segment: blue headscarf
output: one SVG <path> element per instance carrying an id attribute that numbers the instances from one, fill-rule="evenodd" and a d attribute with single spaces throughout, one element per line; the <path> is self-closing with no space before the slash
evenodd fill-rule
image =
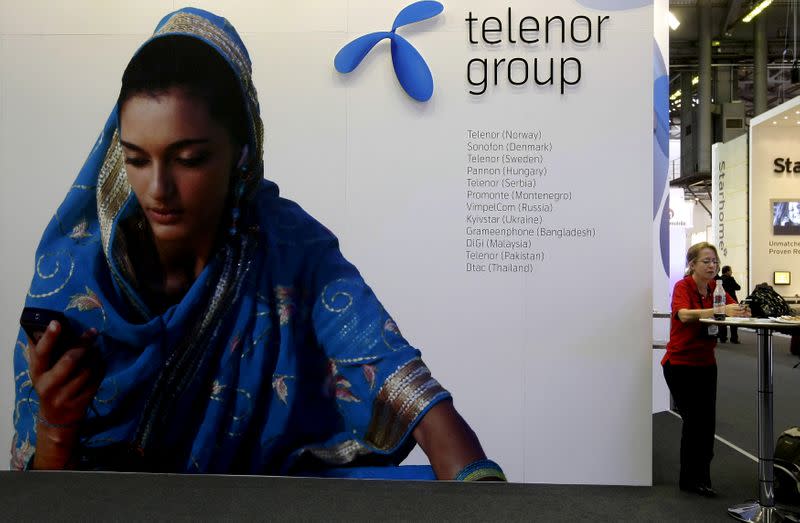
<path id="1" fill-rule="evenodd" d="M 235 174 L 233 212 L 242 218 L 180 302 L 161 313 L 151 312 L 141 295 L 130 260 L 140 239 L 121 224 L 140 217 L 140 207 L 127 179 L 119 137 L 118 107 L 112 113 L 78 177 L 44 233 L 36 254 L 35 272 L 25 305 L 63 311 L 76 332 L 94 327 L 101 333 L 96 343 L 108 369 L 82 427 L 77 459 L 81 468 L 191 472 L 288 473 L 357 464 L 398 464 L 415 444 L 409 433 L 429 408 L 450 396 L 436 381 L 353 266 L 342 257 L 335 236 L 293 202 L 279 197 L 277 186 L 263 179 L 263 128 L 248 53 L 233 27 L 223 18 L 198 9 L 185 8 L 164 17 L 149 41 L 169 35 L 186 35 L 204 41 L 223 56 L 240 82 L 248 116 L 248 168 Z M 14 353 L 16 398 L 11 468 L 25 469 L 35 449 L 38 400 L 28 373 L 29 349 L 27 338 L 21 330 Z"/>

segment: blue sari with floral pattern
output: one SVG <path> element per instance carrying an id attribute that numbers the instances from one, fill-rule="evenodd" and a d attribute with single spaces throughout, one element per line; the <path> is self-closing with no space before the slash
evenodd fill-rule
<path id="1" fill-rule="evenodd" d="M 137 235 L 122 224 L 142 224 L 141 211 L 126 177 L 116 108 L 71 189 L 45 231 L 36 253 L 35 272 L 25 305 L 63 311 L 78 333 L 94 326 L 100 333 L 96 345 L 106 365 L 105 377 L 81 427 L 78 463 L 84 469 L 188 472 L 433 478 L 430 468 L 395 469 L 415 444 L 411 431 L 430 407 L 450 396 L 430 374 L 416 349 L 410 346 L 353 265 L 341 255 L 336 237 L 291 201 L 281 198 L 276 185 L 263 179 L 263 130 L 247 50 L 229 22 L 205 11 L 187 8 L 164 17 L 152 38 L 180 34 L 198 38 L 222 54 L 240 79 L 249 116 L 249 166 L 236 182 L 242 197 L 242 218 L 181 301 L 156 315 L 142 299 L 129 255 L 137 249 Z M 20 331 L 14 354 L 16 396 L 11 468 L 26 469 L 35 450 L 38 401 L 29 376 L 29 347 L 26 335 Z"/>

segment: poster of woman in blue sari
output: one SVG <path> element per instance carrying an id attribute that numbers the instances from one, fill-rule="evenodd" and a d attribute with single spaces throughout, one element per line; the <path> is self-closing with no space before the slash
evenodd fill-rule
<path id="1" fill-rule="evenodd" d="M 292 201 L 280 197 L 277 185 L 264 179 L 263 127 L 247 49 L 229 22 L 209 12 L 188 8 L 166 15 L 126 68 L 118 101 L 84 165 L 44 233 L 36 253 L 36 267 L 25 306 L 64 312 L 66 324 L 51 324 L 36 343 L 21 329 L 14 352 L 15 394 L 12 468 L 104 470 L 460 479 L 505 479 L 499 466 L 487 459 L 474 433 L 454 409 L 450 394 L 438 383 L 355 268 L 342 256 L 335 236 Z M 418 442 L 430 459 L 431 467 L 397 467 Z M 81 337 L 56 360 L 50 357 L 68 329 Z"/>

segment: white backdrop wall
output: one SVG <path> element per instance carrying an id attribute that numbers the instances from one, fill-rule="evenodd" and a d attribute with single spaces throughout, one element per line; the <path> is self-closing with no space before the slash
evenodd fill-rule
<path id="1" fill-rule="evenodd" d="M 668 0 L 656 0 L 653 5 L 655 42 L 654 73 L 654 166 L 653 273 L 653 311 L 663 312 L 669 310 L 671 289 L 669 276 L 671 228 L 670 221 L 671 192 L 669 188 L 669 161 L 670 153 L 669 126 L 669 78 L 668 74 L 669 50 Z M 660 363 L 666 349 L 654 349 L 652 356 L 653 360 L 652 407 L 653 412 L 660 412 L 669 408 L 669 394 Z M 661 318 L 653 318 L 653 337 L 654 345 L 662 345 L 669 337 L 669 319 Z"/>
<path id="2" fill-rule="evenodd" d="M 772 200 L 787 200 L 800 201 L 800 166 L 797 172 L 775 173 L 775 160 L 788 158 L 795 162 L 800 160 L 800 116 L 800 98 L 795 98 L 752 120 L 750 135 L 750 282 L 750 287 L 763 282 L 773 283 L 773 271 L 792 271 L 792 285 L 773 286 L 781 295 L 792 296 L 800 293 L 800 235 L 774 235 L 773 224 Z"/>
<path id="3" fill-rule="evenodd" d="M 503 2 L 492 0 L 446 3 L 443 16 L 399 30 L 426 57 L 436 85 L 432 101 L 422 104 L 409 99 L 395 80 L 387 44 L 378 45 L 353 74 L 344 77 L 333 70 L 333 57 L 341 46 L 364 33 L 388 29 L 404 1 L 310 0 L 282 3 L 233 0 L 194 2 L 227 17 L 242 35 L 251 55 L 266 128 L 266 175 L 340 237 L 343 252 L 360 270 L 437 376 L 454 394 L 457 407 L 478 433 L 488 453 L 503 465 L 511 480 L 531 482 L 643 484 L 651 483 L 651 288 L 652 222 L 652 179 L 642 167 L 652 163 L 653 10 L 648 1 L 611 2 L 589 1 Z M 0 3 L 0 146 L 2 246 L 6 254 L 0 322 L 7 344 L 0 366 L 0 447 L 9 448 L 13 399 L 11 353 L 18 317 L 33 269 L 33 253 L 40 234 L 84 160 L 114 102 L 124 65 L 161 16 L 183 3 L 155 0 L 136 3 L 77 0 L 66 6 L 37 0 Z M 586 237 L 535 236 L 529 247 L 469 248 L 468 216 L 502 215 L 466 211 L 467 204 L 479 201 L 469 195 L 467 168 L 480 166 L 468 159 L 468 143 L 508 144 L 508 139 L 473 139 L 469 131 L 527 131 L 542 134 L 528 144 L 552 144 L 552 150 L 536 156 L 547 171 L 528 192 L 563 192 L 570 196 L 539 216 L 535 231 L 588 232 Z M 609 16 L 600 43 L 539 45 L 468 43 L 466 16 L 505 18 L 510 5 L 515 25 L 522 16 L 589 16 L 596 29 L 597 16 Z M 469 94 L 466 64 L 473 58 L 553 58 L 580 57 L 582 81 L 561 95 L 558 87 L 511 86 L 505 77 L 480 96 Z M 532 272 L 468 272 L 468 252 L 542 255 L 531 262 L 503 262 Z M 603 8 L 604 3 L 631 8 Z"/>
<path id="4" fill-rule="evenodd" d="M 669 193 L 669 270 L 668 289 L 666 299 L 666 305 L 658 311 L 671 313 L 671 300 L 675 283 L 684 276 L 685 268 L 685 254 L 687 247 L 687 231 L 693 226 L 694 207 L 693 202 L 686 201 L 683 188 L 670 188 Z M 662 412 L 670 409 L 670 393 L 663 375 L 663 369 L 661 362 L 666 352 L 666 348 L 653 350 L 653 412 Z M 669 339 L 671 318 L 660 318 L 662 336 L 660 339 L 654 330 L 654 339 L 665 346 Z"/>
<path id="5" fill-rule="evenodd" d="M 669 306 L 669 208 L 670 200 L 669 177 L 670 151 L 669 128 L 669 79 L 667 69 L 669 61 L 669 45 L 668 4 L 667 0 L 655 0 L 653 5 L 654 13 L 655 52 L 654 61 L 654 153 L 653 166 L 654 170 L 653 245 L 653 309 L 659 311 L 666 310 Z M 666 336 L 660 323 L 654 322 L 654 334 L 658 340 Z"/>
<path id="6" fill-rule="evenodd" d="M 695 243 L 706 241 L 710 241 L 712 228 L 710 212 L 712 203 L 706 200 L 702 204 L 697 200 L 692 207 L 693 219 L 693 224 L 691 228 L 687 229 L 687 247 Z M 685 250 L 684 252 L 684 265 L 685 263 Z"/>
<path id="7" fill-rule="evenodd" d="M 719 247 L 721 265 L 730 265 L 735 279 L 742 288 L 737 293 L 738 299 L 743 299 L 749 294 L 748 281 L 748 152 L 749 140 L 747 134 L 725 143 L 717 143 L 712 146 L 712 242 Z"/>
<path id="8" fill-rule="evenodd" d="M 685 276 L 686 264 L 686 252 L 688 248 L 688 233 L 694 226 L 695 204 L 693 200 L 686 200 L 684 189 L 680 188 L 671 188 L 670 193 L 670 235 L 670 303 L 675 284 Z"/>

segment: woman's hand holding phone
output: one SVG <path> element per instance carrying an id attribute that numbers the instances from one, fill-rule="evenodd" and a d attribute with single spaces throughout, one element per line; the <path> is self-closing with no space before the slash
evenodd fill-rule
<path id="1" fill-rule="evenodd" d="M 740 304 L 736 303 L 726 304 L 726 315 L 732 317 L 750 317 L 751 315 L 749 308 L 745 305 Z"/>
<path id="2" fill-rule="evenodd" d="M 39 398 L 39 412 L 37 418 L 37 446 L 33 469 L 61 469 L 69 467 L 73 452 L 78 440 L 78 428 L 101 383 L 102 373 L 94 362 L 93 344 L 98 332 L 94 329 L 88 330 L 67 347 L 62 355 L 51 365 L 51 358 L 65 327 L 57 321 L 51 321 L 38 340 L 30 340 L 30 377 Z"/>

